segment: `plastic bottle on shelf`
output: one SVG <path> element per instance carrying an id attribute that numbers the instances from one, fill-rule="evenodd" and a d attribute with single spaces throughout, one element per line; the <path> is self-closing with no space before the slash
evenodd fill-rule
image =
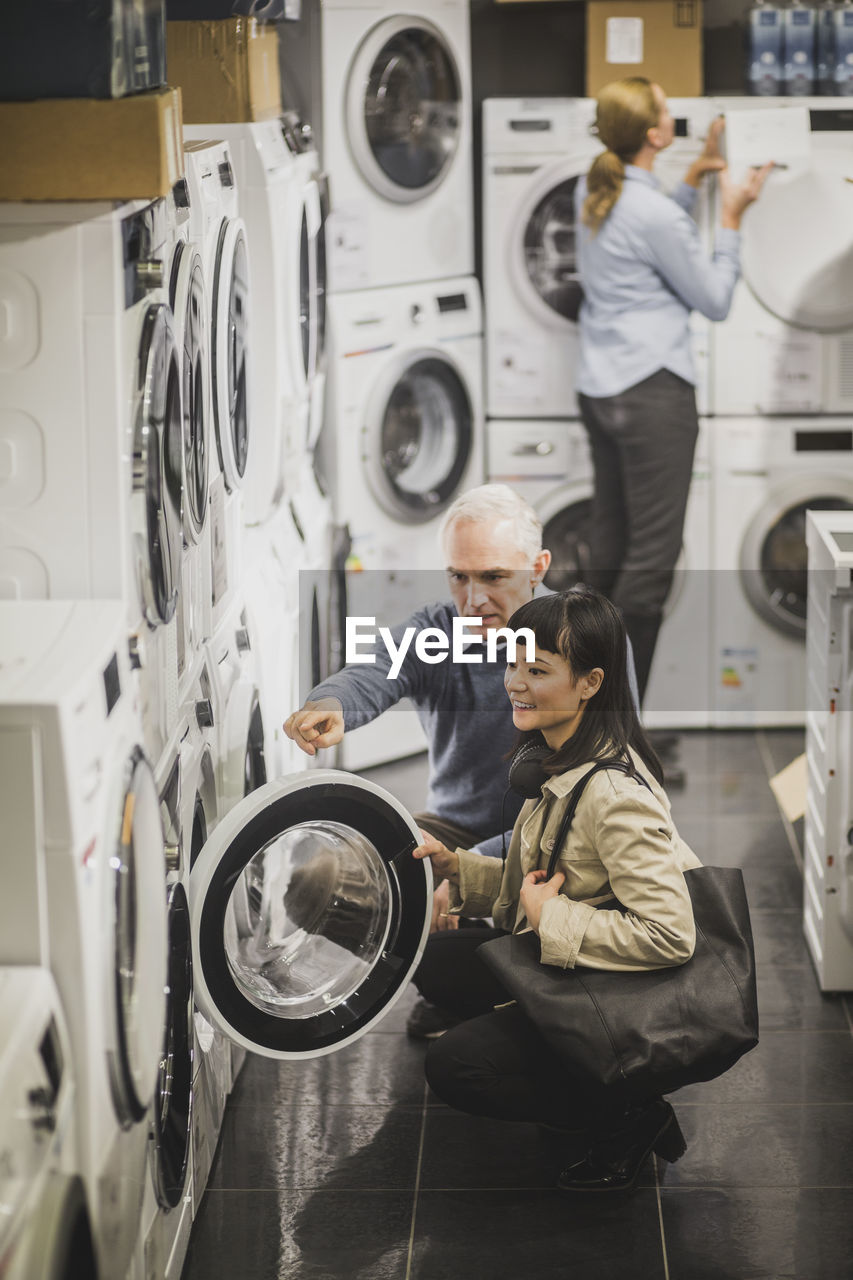
<path id="1" fill-rule="evenodd" d="M 818 7 L 816 15 L 816 92 L 821 95 L 831 95 L 835 93 L 835 26 L 836 0 L 824 0 Z"/>
<path id="2" fill-rule="evenodd" d="M 811 6 L 797 0 L 783 10 L 784 56 L 783 91 L 790 96 L 811 96 L 815 90 L 815 40 L 817 11 Z"/>
<path id="3" fill-rule="evenodd" d="M 840 96 L 853 96 L 853 0 L 843 0 L 843 3 L 834 7 L 833 18 L 835 53 L 833 67 L 833 83 L 830 92 Z"/>
<path id="4" fill-rule="evenodd" d="M 747 86 L 749 94 L 761 96 L 776 96 L 782 92 L 783 67 L 783 26 L 781 5 L 769 3 L 765 0 L 757 0 L 747 13 Z"/>

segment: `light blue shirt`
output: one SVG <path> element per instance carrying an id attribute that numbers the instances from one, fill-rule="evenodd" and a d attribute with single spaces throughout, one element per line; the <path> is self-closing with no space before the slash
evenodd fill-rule
<path id="1" fill-rule="evenodd" d="M 579 274 L 585 295 L 579 316 L 580 345 L 577 390 L 592 398 L 614 396 L 664 368 L 696 385 L 690 341 L 689 314 L 694 308 L 711 320 L 725 319 L 739 274 L 740 232 L 719 227 L 712 257 L 704 251 L 691 212 L 698 192 L 682 182 L 671 196 L 664 194 L 651 172 L 626 164 L 622 194 L 596 234 L 581 223 L 581 209 L 587 193 L 585 177 L 577 185 L 575 196 Z"/>

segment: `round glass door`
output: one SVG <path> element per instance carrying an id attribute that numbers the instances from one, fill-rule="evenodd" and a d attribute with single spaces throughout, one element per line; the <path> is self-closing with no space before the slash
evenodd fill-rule
<path id="1" fill-rule="evenodd" d="M 576 226 L 574 200 L 578 177 L 572 176 L 553 187 L 537 202 L 524 227 L 522 247 L 524 266 L 530 285 L 546 306 L 557 315 L 568 321 L 576 322 L 584 294 L 577 273 Z"/>
<path id="2" fill-rule="evenodd" d="M 175 613 L 180 581 L 180 559 L 183 542 L 182 521 L 184 444 L 179 365 L 169 307 L 163 304 L 148 307 L 143 322 L 138 372 L 137 399 L 133 448 L 133 494 L 135 558 L 141 601 L 147 621 L 153 626 L 168 622 Z"/>
<path id="3" fill-rule="evenodd" d="M 388 1010 L 405 987 L 428 935 L 432 888 L 430 868 L 410 856 L 419 839 L 415 823 L 394 798 L 375 785 L 348 774 L 318 770 L 273 782 L 244 799 L 212 834 L 193 871 L 191 899 L 197 1003 L 211 1023 L 240 1044 L 268 1056 L 286 1058 L 324 1055 L 363 1034 Z"/>
<path id="4" fill-rule="evenodd" d="M 815 483 L 809 496 L 771 508 L 766 506 L 748 530 L 741 549 L 740 576 L 747 597 L 758 614 L 779 632 L 805 641 L 808 582 L 808 556 L 806 540 L 806 510 L 853 510 L 853 482 L 842 493 L 831 482 L 824 486 Z"/>
<path id="5" fill-rule="evenodd" d="M 212 307 L 213 318 L 211 362 L 214 412 L 218 453 L 227 489 L 232 490 L 240 485 L 246 469 L 249 445 L 248 394 L 248 335 L 249 319 L 248 302 L 249 288 L 248 257 L 245 234 L 240 221 L 225 219 L 221 225 L 217 244 Z"/>
<path id="6" fill-rule="evenodd" d="M 373 188 L 390 200 L 407 203 L 423 198 L 443 181 L 458 150 L 463 120 L 462 86 L 458 68 L 443 33 L 427 21 L 404 16 L 386 19 L 369 33 L 355 57 L 348 85 L 348 118 L 353 154 L 364 176 Z"/>
<path id="7" fill-rule="evenodd" d="M 362 455 L 370 487 L 381 506 L 396 519 L 413 524 L 428 521 L 444 509 L 456 495 L 470 459 L 473 443 L 473 413 L 470 398 L 461 376 L 443 355 L 427 353 L 413 353 L 384 384 L 381 394 L 374 398 L 366 427 Z"/>
<path id="8" fill-rule="evenodd" d="M 156 1155 L 151 1167 L 159 1205 L 167 1209 L 175 1207 L 183 1196 L 191 1137 L 192 1049 L 192 976 L 189 910 L 184 887 L 178 883 L 171 887 L 168 894 L 168 960 L 166 1025 L 152 1115 L 152 1131 Z"/>
<path id="9" fill-rule="evenodd" d="M 564 503 L 549 519 L 543 522 L 543 545 L 552 551 L 552 562 L 544 580 L 547 586 L 557 592 L 567 590 L 576 583 L 584 581 L 590 567 L 589 523 L 591 512 L 591 498 L 582 498 Z"/>
<path id="10" fill-rule="evenodd" d="M 181 374 L 184 459 L 184 531 L 188 542 L 197 542 L 203 530 L 207 514 L 208 492 L 208 399 L 205 385 L 207 356 L 206 303 L 201 258 L 197 251 L 180 241 L 176 249 L 170 288 L 171 304 L 177 327 L 177 343 Z"/>
<path id="11" fill-rule="evenodd" d="M 164 844 L 159 801 L 152 772 L 139 749 L 128 760 L 118 829 L 109 862 L 109 874 L 113 932 L 111 1008 L 114 1020 L 114 1035 L 109 1057 L 110 1081 L 116 1114 L 124 1126 L 143 1120 L 156 1085 L 163 1044 L 167 943 Z"/>

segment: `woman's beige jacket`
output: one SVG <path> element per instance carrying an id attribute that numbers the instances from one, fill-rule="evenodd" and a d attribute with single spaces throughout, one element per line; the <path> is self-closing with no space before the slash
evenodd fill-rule
<path id="1" fill-rule="evenodd" d="M 679 965 L 691 957 L 696 940 L 692 908 L 683 872 L 701 863 L 678 834 L 672 819 L 667 795 L 634 752 L 634 763 L 652 789 L 616 770 L 599 771 L 587 784 L 556 866 L 566 877 L 558 895 L 543 905 L 539 930 L 542 962 L 565 968 L 578 965 L 607 970 L 643 970 Z M 542 799 L 526 801 L 514 828 L 503 874 L 499 860 L 459 849 L 459 885 L 450 885 L 450 910 L 467 917 L 493 916 L 497 926 L 516 933 L 529 927 L 518 900 L 523 878 L 533 869 L 546 868 L 572 787 L 592 766 L 592 761 L 551 779 L 542 787 Z M 615 897 L 624 910 L 597 908 Z"/>

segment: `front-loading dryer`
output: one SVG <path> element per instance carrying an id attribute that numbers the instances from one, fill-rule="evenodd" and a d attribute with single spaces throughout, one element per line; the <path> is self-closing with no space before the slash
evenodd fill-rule
<path id="1" fill-rule="evenodd" d="M 251 525 L 267 519 L 294 486 L 287 469 L 292 456 L 307 448 L 312 395 L 320 394 L 314 384 L 322 359 L 322 329 L 318 313 L 324 305 L 324 181 L 309 127 L 290 112 L 271 120 L 238 124 L 196 124 L 185 127 L 184 138 L 198 140 L 213 137 L 227 141 L 235 172 L 238 206 L 251 247 L 250 270 L 253 347 L 253 439 L 243 486 L 244 522 Z"/>
<path id="2" fill-rule="evenodd" d="M 19 965 L 0 968 L 0 1147 L 4 1155 L 0 1167 L 0 1251 L 4 1280 L 71 1277 L 75 1280 L 97 1280 L 98 1274 L 85 1189 L 81 1177 L 75 1114 L 75 1082 L 68 1034 L 62 1004 L 51 975 L 46 969 Z"/>
<path id="3" fill-rule="evenodd" d="M 592 99 L 499 99 L 483 102 L 483 237 L 486 355 L 486 413 L 491 417 L 568 419 L 578 415 L 575 387 L 578 315 L 583 296 L 577 269 L 575 197 L 577 185 L 603 147 L 593 132 L 597 103 Z M 711 105 L 706 99 L 669 99 L 676 134 L 670 147 L 656 158 L 655 175 L 666 192 L 674 188 L 703 147 L 712 116 Z M 708 336 L 707 323 L 698 319 L 692 324 L 700 412 L 707 411 L 705 390 Z M 693 212 L 704 243 L 708 243 L 708 194 L 700 188 Z"/>
<path id="4" fill-rule="evenodd" d="M 281 32 L 280 50 L 286 94 L 292 85 L 314 127 L 331 187 L 329 230 L 329 292 L 389 286 L 470 274 L 474 268 L 472 125 L 469 14 L 468 0 L 418 0 L 402 9 L 386 0 L 323 0 L 312 7 L 305 22 Z"/>
<path id="5" fill-rule="evenodd" d="M 128 658 L 126 612 L 120 601 L 31 601 L 0 604 L 0 804 L 4 817 L 4 890 L 0 904 L 0 962 L 48 967 L 60 996 L 70 1036 L 82 1178 L 90 1211 L 100 1275 L 124 1276 L 136 1238 L 146 1177 L 150 1106 L 155 1093 L 163 1042 L 167 948 L 164 842 L 156 783 L 142 748 L 142 730 Z"/>
<path id="6" fill-rule="evenodd" d="M 305 1059 L 330 1053 L 374 1028 L 406 987 L 428 937 L 433 878 L 428 864 L 411 856 L 421 837 L 415 822 L 394 797 L 373 783 L 342 772 L 317 770 L 270 782 L 235 806 L 219 825 L 193 867 L 190 895 L 196 999 L 209 1021 L 244 1049 L 278 1059 Z"/>
<path id="7" fill-rule="evenodd" d="M 853 141 L 853 106 L 847 98 L 738 98 L 717 100 L 714 107 L 720 112 L 788 108 L 808 111 L 810 154 L 772 170 L 757 202 L 746 211 L 741 228 L 741 276 L 727 320 L 713 326 L 713 406 L 716 414 L 843 413 L 853 409 Z"/>
<path id="8" fill-rule="evenodd" d="M 173 322 L 163 278 L 163 264 L 168 245 L 165 201 L 123 204 L 11 203 L 0 206 L 0 296 L 7 321 L 0 334 L 0 447 L 7 461 L 0 487 L 0 595 L 8 599 L 114 598 L 124 601 L 128 627 L 135 635 L 147 749 L 156 757 L 172 730 L 177 712 L 175 614 L 180 585 L 183 449 L 180 381 Z"/>
<path id="9" fill-rule="evenodd" d="M 215 727 L 217 796 L 220 819 L 241 799 L 267 781 L 267 768 L 264 755 L 264 728 L 259 695 L 253 641 L 248 625 L 243 594 L 233 600 L 229 611 L 205 648 L 205 656 L 211 682 L 213 721 Z"/>
<path id="10" fill-rule="evenodd" d="M 804 725 L 807 713 L 805 640 L 808 586 L 806 535 L 806 511 L 853 508 L 853 422 L 848 418 L 814 417 L 717 419 L 713 425 L 714 490 L 713 509 L 714 562 L 712 611 L 713 623 L 712 663 L 714 723 L 720 727 Z"/>
<path id="11" fill-rule="evenodd" d="M 239 213 L 235 176 L 228 143 L 216 140 L 187 142 L 184 150 L 190 206 L 189 235 L 200 254 L 208 309 L 209 362 L 208 369 L 213 445 L 209 452 L 209 506 L 211 569 L 211 634 L 228 608 L 241 573 L 242 490 L 251 448 L 252 399 L 254 374 L 251 347 L 251 306 L 248 240 L 245 225 Z"/>

